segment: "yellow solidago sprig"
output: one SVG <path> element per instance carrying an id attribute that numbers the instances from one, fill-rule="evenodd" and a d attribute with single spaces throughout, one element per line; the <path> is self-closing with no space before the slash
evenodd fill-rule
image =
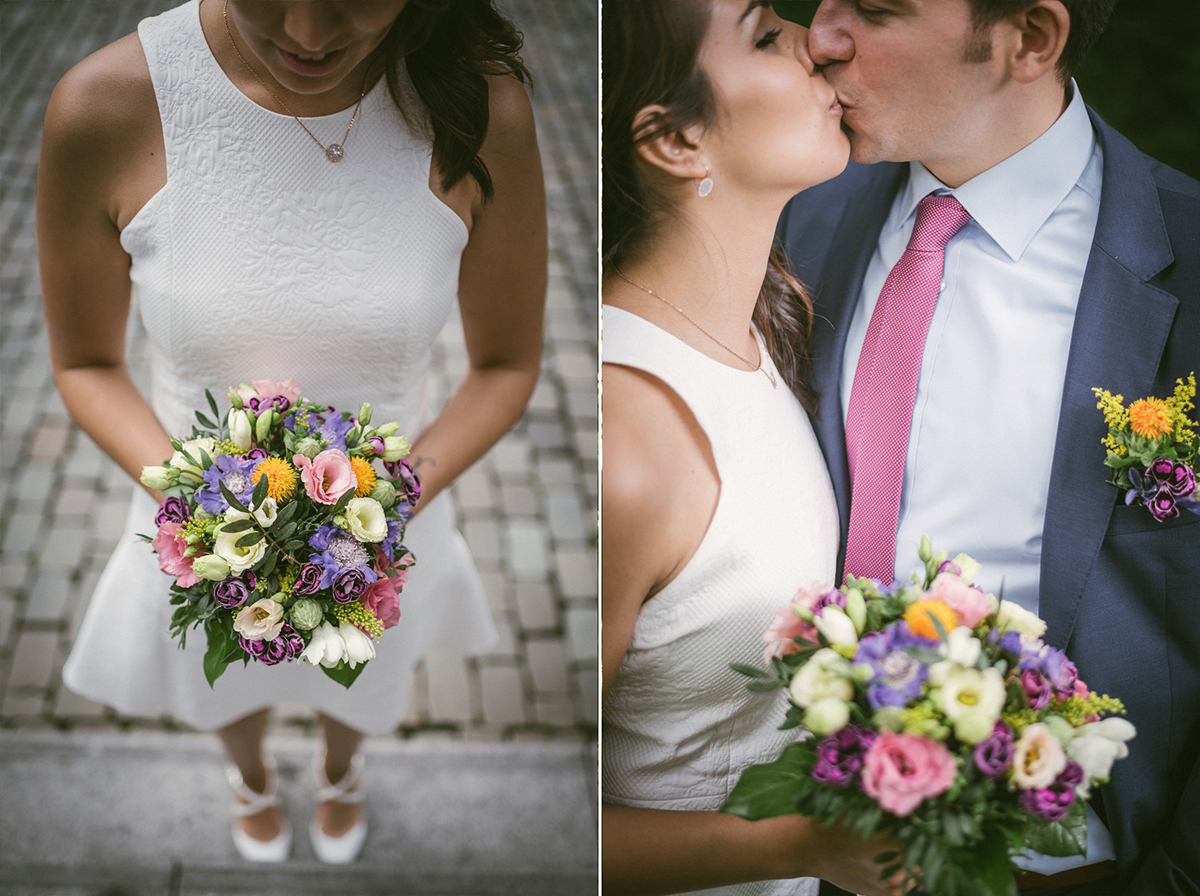
<path id="1" fill-rule="evenodd" d="M 330 609 L 331 614 L 341 623 L 347 622 L 357 627 L 371 637 L 376 639 L 383 634 L 383 626 L 379 619 L 359 601 L 353 601 L 349 603 L 333 603 Z"/>
<path id="2" fill-rule="evenodd" d="M 1086 697 L 1074 696 L 1060 702 L 1054 711 L 1065 719 L 1074 727 L 1080 727 L 1088 721 L 1089 717 L 1118 714 L 1124 715 L 1126 710 L 1123 704 L 1119 699 L 1104 695 L 1092 693 Z"/>

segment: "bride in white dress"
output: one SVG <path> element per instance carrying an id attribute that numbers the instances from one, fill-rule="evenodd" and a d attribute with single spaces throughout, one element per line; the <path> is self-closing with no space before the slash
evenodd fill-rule
<path id="1" fill-rule="evenodd" d="M 59 390 L 72 417 L 131 477 L 172 455 L 167 433 L 186 435 L 208 387 L 217 395 L 242 382 L 296 379 L 307 397 L 349 411 L 370 400 L 376 422 L 395 420 L 410 438 L 424 493 L 405 540 L 418 559 L 400 599 L 403 616 L 349 692 L 309 666 L 233 665 L 211 690 L 202 675 L 203 634 L 194 631 L 184 652 L 169 637 L 168 578 L 133 533 L 152 530 L 156 493 L 136 495 L 123 541 L 100 580 L 63 677 L 68 686 L 127 713 L 173 716 L 198 728 L 217 728 L 235 768 L 234 844 L 250 860 L 282 861 L 291 833 L 278 808 L 270 760 L 261 753 L 266 707 L 285 700 L 318 708 L 326 759 L 315 770 L 320 808 L 309 829 L 318 857 L 330 862 L 351 860 L 366 836 L 355 755 L 363 731 L 392 731 L 405 711 L 412 667 L 431 646 L 481 651 L 495 635 L 480 581 L 452 518 L 446 487 L 489 449 L 520 416 L 538 376 L 546 269 L 545 195 L 517 34 L 487 0 L 447 3 L 190 0 L 84 60 L 60 81 L 47 111 L 38 189 L 38 239 L 53 366 Z M 423 388 L 432 343 L 458 298 L 470 364 L 462 384 L 437 418 L 429 419 Z M 132 280 L 152 347 L 152 395 L 143 399 L 127 371 L 123 349 Z"/>
<path id="2" fill-rule="evenodd" d="M 717 812 L 746 766 L 773 759 L 796 734 L 777 730 L 785 711 L 782 695 L 751 694 L 728 663 L 761 663 L 761 634 L 798 587 L 834 578 L 839 526 L 831 484 L 805 409 L 816 405 L 802 378 L 812 305 L 770 256 L 775 220 L 793 193 L 840 173 L 849 155 L 835 94 L 810 61 L 804 29 L 778 19 L 766 2 L 735 0 L 612 0 L 603 7 L 604 256 L 603 361 L 603 878 L 606 892 L 669 893 L 718 887 L 731 894 L 815 894 L 819 877 L 864 894 L 899 893 L 897 880 L 882 884 L 873 857 L 888 848 L 884 838 L 862 841 L 797 815 L 753 823 Z"/>

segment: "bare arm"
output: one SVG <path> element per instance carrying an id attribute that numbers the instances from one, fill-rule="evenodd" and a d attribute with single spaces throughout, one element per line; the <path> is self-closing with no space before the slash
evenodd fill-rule
<path id="1" fill-rule="evenodd" d="M 172 453 L 168 437 L 132 380 L 125 362 L 124 336 L 130 305 L 129 257 L 119 244 L 120 230 L 166 179 L 161 132 L 148 70 L 136 35 L 130 35 L 85 59 L 65 76 L 53 93 L 46 114 L 37 188 L 37 234 L 52 367 L 63 402 L 75 422 L 136 481 L 143 465 L 159 464 Z"/>
<path id="2" fill-rule="evenodd" d="M 445 407 L 413 447 L 411 460 L 422 478 L 423 502 L 446 486 L 494 445 L 520 417 L 537 382 L 542 348 L 542 325 L 547 273 L 547 243 L 544 187 L 530 104 L 522 86 L 510 76 L 490 76 L 491 125 L 481 153 L 495 184 L 495 199 L 485 206 L 476 201 L 471 218 L 471 234 L 460 265 L 459 302 L 469 362 L 467 374 Z M 454 196 L 446 200 L 453 208 Z"/>

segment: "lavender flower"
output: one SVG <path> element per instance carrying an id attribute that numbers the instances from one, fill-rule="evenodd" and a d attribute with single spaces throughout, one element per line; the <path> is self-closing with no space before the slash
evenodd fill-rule
<path id="1" fill-rule="evenodd" d="M 811 773 L 812 778 L 817 781 L 841 787 L 847 786 L 861 771 L 866 754 L 878 735 L 876 731 L 867 726 L 847 725 L 822 740 L 817 746 L 817 761 Z"/>
<path id="2" fill-rule="evenodd" d="M 185 499 L 173 496 L 164 500 L 154 518 L 154 525 L 159 526 L 166 522 L 186 522 L 190 520 L 190 509 Z"/>
<path id="3" fill-rule="evenodd" d="M 992 734 L 976 746 L 974 752 L 974 761 L 977 769 L 989 778 L 996 779 L 1003 775 L 1012 759 L 1014 742 L 1012 730 L 1008 724 L 1002 720 L 996 722 Z"/>

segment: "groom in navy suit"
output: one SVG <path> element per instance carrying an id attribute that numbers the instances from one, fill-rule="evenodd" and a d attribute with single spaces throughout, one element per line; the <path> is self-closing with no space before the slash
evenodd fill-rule
<path id="1" fill-rule="evenodd" d="M 1200 369 L 1200 184 L 1144 155 L 1085 106 L 1070 73 L 1106 22 L 1114 0 L 821 0 L 810 31 L 810 54 L 839 94 L 854 161 L 842 177 L 796 196 L 780 219 L 778 237 L 815 300 L 814 377 L 822 396 L 817 430 L 837 493 L 843 528 L 841 568 L 858 522 L 876 508 L 853 505 L 845 426 L 855 430 L 859 473 L 872 450 L 872 427 L 886 424 L 855 391 L 856 377 L 893 338 L 884 319 L 872 329 L 872 315 L 913 231 L 918 205 L 929 193 L 953 197 L 971 217 L 945 246 L 941 281 L 929 285 L 927 335 L 910 363 L 919 367 L 902 461 L 894 571 L 903 580 L 915 569 L 916 542 L 927 533 L 936 547 L 969 553 L 985 565 L 980 584 L 1038 613 L 1048 623 L 1047 642 L 1068 651 L 1091 690 L 1122 698 L 1139 733 L 1091 802 L 1087 857 L 1030 859 L 1021 885 L 1052 894 L 1200 895 L 1200 516 L 1186 512 L 1160 523 L 1143 506 L 1126 506 L 1103 463 L 1105 424 L 1092 387 L 1134 398 L 1171 395 L 1178 379 Z"/>

